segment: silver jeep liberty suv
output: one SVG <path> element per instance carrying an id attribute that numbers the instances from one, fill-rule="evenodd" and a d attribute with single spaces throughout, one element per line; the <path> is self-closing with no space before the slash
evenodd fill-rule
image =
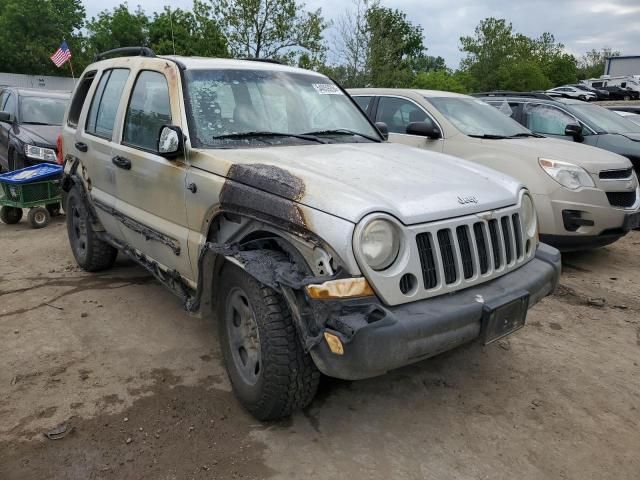
<path id="1" fill-rule="evenodd" d="M 531 197 L 519 182 L 492 170 L 444 155 L 384 142 L 381 134 L 340 87 L 321 74 L 268 62 L 202 58 L 160 57 L 147 48 L 128 48 L 103 54 L 83 72 L 65 117 L 61 141 L 69 241 L 78 264 L 88 272 L 110 268 L 120 250 L 138 262 L 184 301 L 187 311 L 216 317 L 226 367 L 237 398 L 260 420 L 280 418 L 308 404 L 315 395 L 320 373 L 349 380 L 369 377 L 434 355 L 480 337 L 486 344 L 523 327 L 527 309 L 553 290 L 559 278 L 560 258 L 557 250 L 538 243 L 536 217 Z"/>

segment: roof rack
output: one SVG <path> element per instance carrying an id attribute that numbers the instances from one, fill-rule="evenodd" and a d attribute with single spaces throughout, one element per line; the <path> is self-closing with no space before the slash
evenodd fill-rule
<path id="1" fill-rule="evenodd" d="M 263 58 L 254 58 L 248 57 L 246 58 L 242 58 L 239 60 L 249 61 L 253 61 L 266 63 L 270 63 L 274 64 L 283 65 L 281 61 L 273 59 Z"/>
<path id="2" fill-rule="evenodd" d="M 94 58 L 94 62 L 101 60 L 109 56 L 115 55 L 122 54 L 121 56 L 132 56 L 153 57 L 157 57 L 154 51 L 148 47 L 122 47 L 103 52 L 95 55 Z"/>
<path id="3" fill-rule="evenodd" d="M 479 97 L 519 97 L 534 98 L 548 100 L 555 100 L 557 97 L 552 96 L 546 93 L 538 92 L 526 92 L 504 91 L 492 91 L 490 92 L 483 92 L 473 93 L 472 96 Z"/>

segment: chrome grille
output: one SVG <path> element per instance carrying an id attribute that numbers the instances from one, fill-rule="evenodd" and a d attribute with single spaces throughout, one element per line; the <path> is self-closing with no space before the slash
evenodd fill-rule
<path id="1" fill-rule="evenodd" d="M 505 271 L 523 261 L 530 252 L 530 242 L 524 240 L 519 213 L 510 213 L 485 221 L 470 221 L 466 224 L 437 229 L 433 232 L 417 233 L 416 239 L 421 265 L 424 288 L 428 290 L 434 288 L 473 281 L 482 276 L 490 276 L 499 271 Z"/>

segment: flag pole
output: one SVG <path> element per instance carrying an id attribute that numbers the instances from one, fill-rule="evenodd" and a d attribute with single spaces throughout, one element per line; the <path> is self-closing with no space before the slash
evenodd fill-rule
<path id="1" fill-rule="evenodd" d="M 68 61 L 69 63 L 71 72 L 73 80 L 74 80 L 74 85 L 75 83 L 75 77 L 72 64 L 71 58 L 70 57 Z"/>

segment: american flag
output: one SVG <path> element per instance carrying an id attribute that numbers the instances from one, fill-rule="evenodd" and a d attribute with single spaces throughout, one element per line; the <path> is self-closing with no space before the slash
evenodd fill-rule
<path id="1" fill-rule="evenodd" d="M 66 41 L 63 41 L 61 45 L 57 51 L 50 57 L 54 64 L 58 67 L 60 67 L 72 57 L 71 53 Z"/>

